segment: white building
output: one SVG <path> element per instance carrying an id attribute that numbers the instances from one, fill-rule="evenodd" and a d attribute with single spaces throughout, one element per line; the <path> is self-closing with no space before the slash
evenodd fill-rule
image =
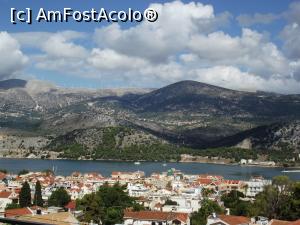
<path id="1" fill-rule="evenodd" d="M 170 212 L 170 211 L 183 212 L 189 213 L 198 211 L 199 210 L 201 206 L 200 199 L 198 198 L 191 198 L 187 197 L 180 195 L 182 196 L 172 196 L 171 195 L 170 200 L 177 202 L 178 205 L 176 206 L 171 206 L 165 205 L 162 209 L 163 211 Z"/>
<path id="2" fill-rule="evenodd" d="M 149 188 L 148 190 L 144 185 L 140 184 L 134 184 L 128 183 L 127 188 L 129 196 L 134 197 L 142 197 L 146 196 L 149 192 Z"/>
<path id="3" fill-rule="evenodd" d="M 213 214 L 207 218 L 207 225 L 249 225 L 251 221 L 250 220 L 249 218 L 243 216 L 239 216 L 223 215 L 219 215 Z"/>
<path id="4" fill-rule="evenodd" d="M 3 191 L 1 192 L 0 193 L 0 216 L 3 216 L 5 211 L 5 209 L 7 205 L 18 201 L 18 194 L 17 194 L 14 192 Z"/>
<path id="5" fill-rule="evenodd" d="M 248 197 L 255 197 L 258 193 L 262 192 L 265 186 L 267 185 L 271 185 L 272 183 L 272 181 L 270 180 L 266 180 L 261 177 L 255 177 L 257 178 L 252 178 L 248 181 L 245 182 L 247 186 L 246 187 L 245 189 L 246 191 L 245 195 Z"/>

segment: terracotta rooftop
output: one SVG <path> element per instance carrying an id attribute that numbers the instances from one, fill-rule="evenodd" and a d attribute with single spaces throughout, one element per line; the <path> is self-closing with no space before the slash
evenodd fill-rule
<path id="1" fill-rule="evenodd" d="M 28 208 L 19 208 L 17 209 L 11 209 L 5 210 L 5 217 L 16 217 L 26 215 L 32 215 L 32 211 Z"/>
<path id="2" fill-rule="evenodd" d="M 272 219 L 269 224 L 272 225 L 286 225 L 291 223 L 291 221 L 287 221 L 281 220 Z"/>
<path id="3" fill-rule="evenodd" d="M 232 225 L 236 225 L 250 223 L 250 219 L 246 217 L 242 216 L 238 216 L 224 215 L 219 215 L 218 217 L 223 221 L 227 223 L 228 224 Z"/>
<path id="4" fill-rule="evenodd" d="M 155 211 L 141 211 L 135 212 L 129 211 L 125 211 L 124 214 L 124 219 L 128 219 L 133 218 L 131 219 L 146 220 L 167 221 L 174 220 L 178 220 L 182 222 L 186 223 L 188 219 L 188 214 L 186 213 L 165 212 Z"/>
<path id="5" fill-rule="evenodd" d="M 1 172 L 0 173 L 0 180 L 4 180 L 2 179 L 6 178 L 6 174 Z"/>
<path id="6" fill-rule="evenodd" d="M 1 192 L 0 193 L 0 198 L 9 198 L 9 197 L 12 193 L 13 192 L 3 191 Z"/>
<path id="7" fill-rule="evenodd" d="M 76 209 L 76 201 L 70 201 L 66 206 L 65 204 L 65 208 L 70 209 Z"/>
<path id="8" fill-rule="evenodd" d="M 238 180 L 225 180 L 225 183 L 230 184 L 238 184 L 241 182 Z"/>
<path id="9" fill-rule="evenodd" d="M 289 223 L 289 225 L 300 225 L 300 219 L 297 220 Z"/>

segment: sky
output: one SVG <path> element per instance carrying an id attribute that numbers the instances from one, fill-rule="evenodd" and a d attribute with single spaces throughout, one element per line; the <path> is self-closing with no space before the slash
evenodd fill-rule
<path id="1" fill-rule="evenodd" d="M 144 87 L 157 88 L 182 80 L 193 80 L 237 90 L 275 92 L 289 94 L 300 94 L 300 1 L 278 0 L 256 0 L 238 1 L 234 0 L 172 1 L 148 0 L 101 0 L 67 0 L 53 1 L 31 0 L 0 0 L 0 80 L 13 78 L 45 80 L 64 87 L 108 88 L 125 87 Z M 118 23 L 108 22 L 54 22 L 50 23 L 34 21 L 31 25 L 24 23 L 11 24 L 11 7 L 20 10 L 31 8 L 35 17 L 40 8 L 47 10 L 62 10 L 66 7 L 81 11 L 104 8 L 107 10 L 126 11 L 130 8 L 143 12 L 146 8 L 152 8 L 158 12 L 158 19 L 154 22 L 147 21 Z"/>

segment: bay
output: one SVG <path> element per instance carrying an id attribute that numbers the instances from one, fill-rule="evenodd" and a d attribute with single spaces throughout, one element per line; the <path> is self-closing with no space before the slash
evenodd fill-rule
<path id="1" fill-rule="evenodd" d="M 226 165 L 202 163 L 168 163 L 164 166 L 162 162 L 141 162 L 140 165 L 136 165 L 132 162 L 104 161 L 62 160 L 52 160 L 30 159 L 6 159 L 2 158 L 0 161 L 0 169 L 5 169 L 12 173 L 18 173 L 21 169 L 26 169 L 30 171 L 43 171 L 43 170 L 55 168 L 56 174 L 65 176 L 70 174 L 75 171 L 83 173 L 92 172 L 97 172 L 105 176 L 110 176 L 113 171 L 135 171 L 140 170 L 145 172 L 147 176 L 154 172 L 163 172 L 173 168 L 180 170 L 187 174 L 212 174 L 221 175 L 228 179 L 248 180 L 251 176 L 260 175 L 267 179 L 272 179 L 272 177 L 280 175 L 285 175 L 294 180 L 300 180 L 300 172 L 284 173 L 281 171 L 286 170 L 293 170 L 292 168 L 266 167 L 243 166 L 235 165 Z"/>

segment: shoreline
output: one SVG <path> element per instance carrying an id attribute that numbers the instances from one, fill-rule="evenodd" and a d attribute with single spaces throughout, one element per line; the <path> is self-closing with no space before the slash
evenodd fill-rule
<path id="1" fill-rule="evenodd" d="M 259 165 L 255 164 L 255 165 L 252 164 L 242 165 L 239 163 L 231 163 L 212 161 L 196 161 L 190 160 L 170 161 L 158 161 L 138 160 L 128 160 L 108 159 L 94 159 L 96 160 L 90 159 L 79 159 L 59 158 L 51 158 L 45 159 L 37 158 L 17 157 L 0 157 L 0 159 L 4 159 L 11 160 L 9 159 L 16 160 L 20 159 L 25 160 L 45 160 L 60 161 L 64 160 L 69 161 L 83 161 L 106 162 L 104 161 L 111 162 L 127 162 L 127 163 L 131 162 L 133 163 L 138 161 L 139 162 L 144 163 L 142 162 L 151 163 L 167 163 L 165 164 L 172 163 L 187 163 L 208 164 L 217 165 L 234 166 L 247 167 L 268 168 L 285 168 L 296 169 L 300 169 L 300 166 L 292 166 L 286 167 L 279 165 L 273 165 L 275 166 L 269 165 Z"/>

